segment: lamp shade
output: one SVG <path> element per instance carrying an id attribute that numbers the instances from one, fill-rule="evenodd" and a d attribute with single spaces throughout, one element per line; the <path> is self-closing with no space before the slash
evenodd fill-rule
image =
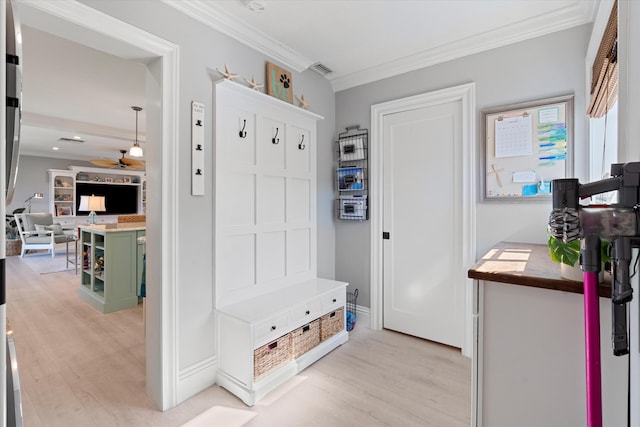
<path id="1" fill-rule="evenodd" d="M 37 192 L 24 201 L 27 202 L 28 202 L 33 199 L 42 199 L 44 197 L 43 193 Z"/>
<path id="2" fill-rule="evenodd" d="M 105 196 L 97 196 L 93 195 L 89 196 L 84 195 L 81 196 L 80 205 L 78 210 L 81 211 L 102 212 L 106 211 L 105 202 Z"/>
<path id="3" fill-rule="evenodd" d="M 138 142 L 134 142 L 136 143 L 131 147 L 129 151 L 129 155 L 133 157 L 143 157 L 143 151 Z"/>

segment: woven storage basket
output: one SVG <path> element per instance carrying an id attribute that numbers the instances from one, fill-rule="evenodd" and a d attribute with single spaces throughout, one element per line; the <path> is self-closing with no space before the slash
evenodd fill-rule
<path id="1" fill-rule="evenodd" d="M 300 356 L 315 347 L 320 343 L 320 320 L 318 319 L 306 325 L 291 332 L 291 340 L 293 357 L 294 359 Z"/>
<path id="2" fill-rule="evenodd" d="M 332 336 L 336 334 L 344 329 L 344 307 L 339 309 L 325 315 L 320 318 L 320 327 L 321 341 L 324 341 Z"/>
<path id="3" fill-rule="evenodd" d="M 254 380 L 256 380 L 285 363 L 291 360 L 291 342 L 290 333 L 277 339 L 254 350 Z"/>

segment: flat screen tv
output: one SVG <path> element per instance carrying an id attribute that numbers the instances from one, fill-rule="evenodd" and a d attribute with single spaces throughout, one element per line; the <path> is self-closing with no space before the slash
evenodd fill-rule
<path id="1" fill-rule="evenodd" d="M 139 186 L 133 185 L 127 185 L 81 182 L 76 182 L 76 215 L 90 214 L 88 212 L 79 210 L 81 196 L 105 196 L 106 212 L 95 212 L 99 215 L 107 215 L 138 214 L 138 192 Z"/>

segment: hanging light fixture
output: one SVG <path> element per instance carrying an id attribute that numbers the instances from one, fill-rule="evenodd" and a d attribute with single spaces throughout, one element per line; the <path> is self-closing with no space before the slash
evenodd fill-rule
<path id="1" fill-rule="evenodd" d="M 133 106 L 131 107 L 136 113 L 136 131 L 134 143 L 132 147 L 131 147 L 129 151 L 129 155 L 133 157 L 143 157 L 143 151 L 139 143 L 138 138 L 138 112 L 142 110 L 142 108 L 137 106 Z"/>

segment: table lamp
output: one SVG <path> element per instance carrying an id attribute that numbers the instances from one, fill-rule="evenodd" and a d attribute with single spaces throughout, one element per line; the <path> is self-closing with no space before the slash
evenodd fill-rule
<path id="1" fill-rule="evenodd" d="M 92 195 L 90 196 L 82 195 L 80 202 L 79 211 L 90 211 L 89 216 L 89 224 L 95 224 L 96 212 L 102 212 L 106 211 L 105 204 L 105 197 Z"/>

